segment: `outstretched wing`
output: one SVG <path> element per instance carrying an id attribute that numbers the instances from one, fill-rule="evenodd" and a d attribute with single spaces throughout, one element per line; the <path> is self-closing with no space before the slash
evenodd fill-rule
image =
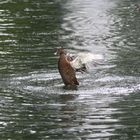
<path id="1" fill-rule="evenodd" d="M 97 60 L 98 61 L 99 60 L 103 60 L 103 55 L 99 54 L 87 53 L 78 53 L 76 58 L 74 60 L 70 62 L 72 67 L 77 70 L 78 69 L 80 69 L 86 66 L 86 64 L 90 62 L 97 63 L 98 64 Z"/>

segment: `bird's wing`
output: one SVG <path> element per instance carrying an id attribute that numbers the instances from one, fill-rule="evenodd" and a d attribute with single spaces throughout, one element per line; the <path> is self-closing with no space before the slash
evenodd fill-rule
<path id="1" fill-rule="evenodd" d="M 70 62 L 71 64 L 74 69 L 79 69 L 86 65 L 87 63 L 91 62 L 95 63 L 93 62 L 98 63 L 95 61 L 102 60 L 103 60 L 103 55 L 99 54 L 87 53 L 78 53 L 76 58 L 72 61 Z"/>
<path id="2" fill-rule="evenodd" d="M 85 64 L 92 61 L 97 60 L 103 60 L 103 55 L 99 54 L 87 53 L 79 53 L 78 56 L 80 60 L 83 64 Z"/>

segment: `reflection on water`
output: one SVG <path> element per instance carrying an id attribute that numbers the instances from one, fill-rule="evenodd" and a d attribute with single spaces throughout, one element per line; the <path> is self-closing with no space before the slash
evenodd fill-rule
<path id="1" fill-rule="evenodd" d="M 17 2 L 11 1 L 0 5 L 1 9 L 0 13 L 1 17 L 0 24 L 1 22 L 0 29 L 1 33 L 0 50 L 5 52 L 5 51 L 10 53 L 10 54 L 2 57 L 1 60 L 1 69 L 3 69 L 3 73 L 13 73 L 17 72 L 18 73 L 32 71 L 38 69 L 44 68 L 48 68 L 52 67 L 54 63 L 54 59 L 51 59 L 53 50 L 51 49 L 54 47 L 58 46 L 59 31 L 62 20 L 61 4 L 57 2 L 35 2 L 36 1 L 28 2 L 29 1 Z"/>
<path id="2" fill-rule="evenodd" d="M 28 140 L 43 139 L 79 140 L 92 139 L 140 139 L 139 115 L 140 83 L 139 46 L 140 40 L 139 25 L 139 2 L 127 0 L 113 2 L 109 0 L 76 0 L 68 1 L 64 0 L 46 1 L 29 0 L 19 1 L 11 0 L 3 1 L 0 2 L 0 89 L 0 135 L 1 139 L 8 139 L 15 140 L 24 139 Z M 54 48 L 62 46 L 70 52 L 76 53 L 80 51 L 88 51 L 105 55 L 105 60 L 103 65 L 92 68 L 89 72 L 84 74 L 78 73 L 77 75 L 80 85 L 77 90 L 67 90 L 63 88 L 63 84 L 57 69 L 57 59 L 53 54 Z"/>
<path id="3" fill-rule="evenodd" d="M 139 10 L 139 2 L 133 3 L 129 1 L 127 2 L 129 3 L 121 2 L 118 8 L 113 11 L 113 14 L 115 14 L 115 22 L 112 29 L 114 35 L 111 39 L 113 43 L 112 46 L 113 51 L 115 51 L 117 55 L 116 54 L 116 58 L 113 63 L 115 63 L 116 64 L 115 73 L 119 73 L 123 75 L 134 75 L 139 76 L 140 70 L 140 61 L 138 61 L 140 58 L 139 52 L 140 36 L 139 27 L 140 29 L 139 19 L 140 21 Z"/>

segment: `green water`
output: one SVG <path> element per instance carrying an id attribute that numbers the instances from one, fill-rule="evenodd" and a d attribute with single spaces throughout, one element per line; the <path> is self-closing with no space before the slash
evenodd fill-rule
<path id="1" fill-rule="evenodd" d="M 62 140 L 91 140 L 95 139 L 102 140 L 114 139 L 117 140 L 132 139 L 136 140 L 140 139 L 140 104 L 139 106 L 140 98 L 140 51 L 139 47 L 140 41 L 140 2 L 137 0 L 120 0 L 116 1 L 104 0 L 54 0 L 6 0 L 1 0 L 0 5 L 0 139 L 5 140 L 53 140 L 57 139 Z M 77 90 L 67 90 L 63 88 L 63 84 L 57 68 L 57 58 L 54 54 L 55 48 L 63 46 L 69 52 L 75 53 L 87 51 L 94 53 L 104 54 L 105 58 L 103 64 L 92 68 L 89 73 L 82 74 L 78 72 L 77 77 L 80 84 Z"/>

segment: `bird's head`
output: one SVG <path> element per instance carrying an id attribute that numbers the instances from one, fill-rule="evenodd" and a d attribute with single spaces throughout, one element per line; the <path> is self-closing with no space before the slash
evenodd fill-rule
<path id="1" fill-rule="evenodd" d="M 56 52 L 53 54 L 56 55 L 66 54 L 66 50 L 65 52 L 64 48 L 60 47 L 62 48 L 56 48 Z"/>

